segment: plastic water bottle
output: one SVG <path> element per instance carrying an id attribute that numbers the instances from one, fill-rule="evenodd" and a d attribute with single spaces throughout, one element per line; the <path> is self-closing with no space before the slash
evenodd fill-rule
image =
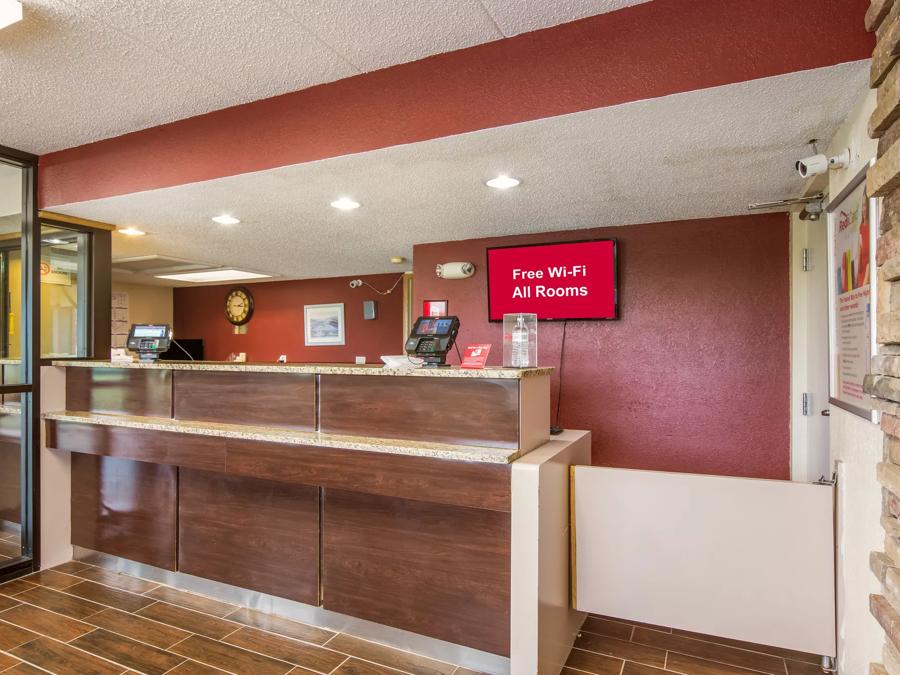
<path id="1" fill-rule="evenodd" d="M 525 316 L 519 315 L 516 322 L 516 325 L 512 333 L 512 365 L 516 368 L 526 368 L 530 367 L 529 358 L 529 340 L 528 329 L 525 323 Z"/>

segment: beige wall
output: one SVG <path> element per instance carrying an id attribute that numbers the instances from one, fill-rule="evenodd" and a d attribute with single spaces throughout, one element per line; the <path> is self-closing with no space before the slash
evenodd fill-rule
<path id="1" fill-rule="evenodd" d="M 835 406 L 830 406 L 830 445 L 832 461 L 839 462 L 838 503 L 839 520 L 837 545 L 839 550 L 838 587 L 838 666 L 841 673 L 866 673 L 869 662 L 880 662 L 883 632 L 869 611 L 868 595 L 881 592 L 879 582 L 869 569 L 869 552 L 883 549 L 884 533 L 880 526 L 881 506 L 881 488 L 876 479 L 876 464 L 882 460 L 883 435 L 877 425 Z M 846 169 L 829 172 L 829 195 L 833 199 L 877 153 L 877 143 L 867 136 L 867 123 L 875 104 L 875 91 L 868 91 L 851 115 L 831 141 L 826 152 L 830 157 L 849 147 L 851 151 L 851 165 Z"/>
<path id="2" fill-rule="evenodd" d="M 169 287 L 160 287 L 117 282 L 113 281 L 112 292 L 126 292 L 129 297 L 129 323 L 140 323 L 173 324 L 173 289 Z"/>

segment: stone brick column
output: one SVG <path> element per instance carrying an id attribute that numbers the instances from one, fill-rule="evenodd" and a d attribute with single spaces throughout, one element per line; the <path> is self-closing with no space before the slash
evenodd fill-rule
<path id="1" fill-rule="evenodd" d="M 870 675 L 900 675 L 900 142 L 900 91 L 900 0 L 872 0 L 865 19 L 867 29 L 877 33 L 877 43 L 873 56 L 870 81 L 872 87 L 877 89 L 877 105 L 869 122 L 869 135 L 879 141 L 877 161 L 868 173 L 868 195 L 884 198 L 880 230 L 878 234 L 876 263 L 877 305 L 876 309 L 879 354 L 873 358 L 872 371 L 865 384 L 866 392 L 876 397 L 876 406 L 882 412 L 881 427 L 885 434 L 884 457 L 876 470 L 883 494 L 882 525 L 885 531 L 884 552 L 873 552 L 870 557 L 870 567 L 882 584 L 882 594 L 870 596 L 870 610 L 884 630 L 886 639 L 882 654 L 883 664 L 870 665 Z"/>

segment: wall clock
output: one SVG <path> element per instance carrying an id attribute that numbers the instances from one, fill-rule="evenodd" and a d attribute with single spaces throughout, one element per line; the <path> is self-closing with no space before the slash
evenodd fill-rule
<path id="1" fill-rule="evenodd" d="M 230 323 L 236 326 L 242 326 L 249 322 L 253 314 L 254 308 L 253 298 L 249 290 L 245 287 L 234 287 L 226 296 L 225 307 L 225 313 L 226 317 Z"/>

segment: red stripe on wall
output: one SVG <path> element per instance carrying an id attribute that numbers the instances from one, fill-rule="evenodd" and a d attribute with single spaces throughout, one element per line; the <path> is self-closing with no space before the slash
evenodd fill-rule
<path id="1" fill-rule="evenodd" d="M 714 0 L 657 0 L 631 8 L 394 67 L 43 156 L 40 161 L 39 201 L 41 208 L 234 175 L 639 100 L 868 58 L 874 47 L 874 38 L 863 29 L 868 0 Z"/>
<path id="2" fill-rule="evenodd" d="M 618 239 L 620 321 L 569 322 L 565 350 L 561 426 L 592 431 L 594 464 L 607 466 L 788 480 L 790 471 L 790 386 L 789 219 L 786 213 L 757 215 L 417 245 L 414 250 L 416 312 L 425 299 L 449 300 L 449 313 L 461 317 L 460 344 L 491 342 L 490 365 L 502 364 L 502 325 L 488 323 L 486 247 L 611 237 Z M 538 328 L 540 365 L 559 366 L 562 323 L 540 323 Z M 449 282 L 435 277 L 435 264 L 449 261 L 472 261 L 477 267 L 475 277 Z M 553 377 L 554 415 L 558 392 L 558 376 Z"/>

